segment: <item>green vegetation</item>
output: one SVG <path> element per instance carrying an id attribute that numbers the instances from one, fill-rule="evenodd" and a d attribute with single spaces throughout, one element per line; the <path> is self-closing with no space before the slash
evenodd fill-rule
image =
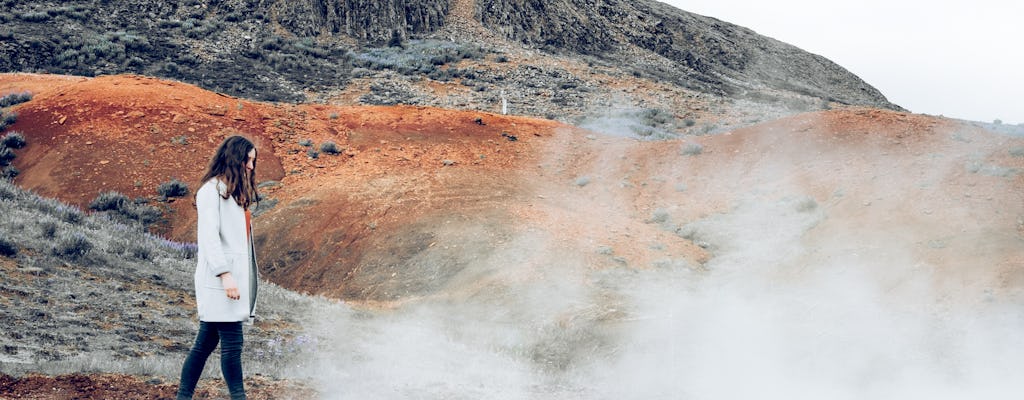
<path id="1" fill-rule="evenodd" d="M 99 194 L 89 205 L 89 209 L 94 211 L 103 212 L 113 219 L 125 224 L 140 223 L 144 228 L 158 221 L 162 218 L 162 212 L 158 209 L 148 205 L 141 201 L 132 201 L 125 195 L 115 191 L 107 191 Z"/>
<path id="2" fill-rule="evenodd" d="M 371 48 L 355 53 L 352 64 L 356 67 L 371 70 L 381 70 L 388 69 L 406 75 L 426 75 L 436 80 L 449 80 L 454 77 L 464 76 L 468 73 L 453 68 L 441 69 L 437 67 L 456 63 L 465 59 L 479 60 L 484 58 L 486 53 L 481 47 L 436 40 L 412 40 L 402 47 Z"/>
<path id="3" fill-rule="evenodd" d="M 118 192 L 112 191 L 106 192 L 100 194 L 90 203 L 89 208 L 96 211 L 105 211 L 118 210 L 124 207 L 129 201 L 128 197 Z"/>
<path id="4" fill-rule="evenodd" d="M 20 172 L 17 168 L 12 165 L 9 165 L 0 170 L 0 179 L 4 179 L 11 180 L 18 176 Z"/>
<path id="5" fill-rule="evenodd" d="M 13 131 L 4 135 L 0 141 L 0 146 L 5 147 L 12 149 L 20 149 L 24 147 L 27 143 L 24 137 L 20 132 Z"/>
<path id="6" fill-rule="evenodd" d="M 189 191 L 187 184 L 175 178 L 167 182 L 160 184 L 157 189 L 157 193 L 164 198 L 182 197 L 188 195 Z"/>
<path id="7" fill-rule="evenodd" d="M 12 257 L 17 255 L 19 249 L 16 243 L 13 242 L 2 236 L 0 236 L 0 256 L 8 257 Z"/>
<path id="8" fill-rule="evenodd" d="M 86 215 L 74 207 L 27 191 L 0 179 L 0 256 L 13 260 L 17 267 L 4 270 L 4 279 L 0 280 L 4 319 L 17 322 L 18 329 L 3 329 L 0 333 L 5 359 L 0 365 L 0 374 L 19 375 L 30 372 L 52 375 L 74 372 L 101 372 L 175 376 L 195 334 L 195 309 L 186 299 L 193 297 L 193 276 L 197 248 L 195 244 L 170 241 L 151 234 L 137 224 L 125 224 L 109 215 L 113 210 Z M 307 316 L 320 315 L 332 306 L 326 300 L 303 297 L 264 281 L 260 288 L 260 319 L 267 324 L 252 326 L 246 335 L 245 362 L 252 366 L 250 372 L 280 377 L 289 375 L 296 364 L 317 351 L 317 338 L 301 331 Z M 131 204 L 115 195 L 108 195 L 107 204 Z M 206 376 L 218 375 L 217 369 L 213 368 Z M 275 362 L 259 362 L 273 356 Z"/>
<path id="9" fill-rule="evenodd" d="M 333 141 L 328 141 L 323 143 L 322 143 L 320 147 L 320 151 L 326 154 L 333 155 L 338 155 L 341 151 Z"/>
<path id="10" fill-rule="evenodd" d="M 70 259 L 74 261 L 78 261 L 90 252 L 94 246 L 82 233 L 68 233 L 58 238 L 56 245 L 52 249 L 52 255 Z"/>
<path id="11" fill-rule="evenodd" d="M 22 103 L 29 101 L 32 97 L 31 93 L 25 92 L 20 93 L 14 93 L 6 95 L 0 98 L 0 108 L 7 107 Z"/>
<path id="12" fill-rule="evenodd" d="M 17 113 L 4 112 L 3 110 L 0 110 L 0 131 L 1 131 L 12 125 L 16 122 L 17 118 Z"/>
<path id="13" fill-rule="evenodd" d="M 26 13 L 19 14 L 18 17 L 20 19 L 27 22 L 37 23 L 44 22 L 48 21 L 51 17 L 48 13 L 44 12 L 24 12 Z"/>
<path id="14" fill-rule="evenodd" d="M 688 143 L 683 145 L 680 151 L 680 155 L 691 156 L 695 156 L 701 154 L 703 151 L 703 146 L 699 144 L 695 143 Z"/>
<path id="15" fill-rule="evenodd" d="M 14 151 L 6 147 L 0 147 L 0 167 L 5 167 L 11 164 L 11 163 L 16 157 Z"/>

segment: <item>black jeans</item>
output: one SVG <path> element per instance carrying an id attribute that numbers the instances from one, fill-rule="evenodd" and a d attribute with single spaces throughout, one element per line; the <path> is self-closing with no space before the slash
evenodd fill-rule
<path id="1" fill-rule="evenodd" d="M 177 396 L 178 400 L 192 399 L 195 388 L 205 366 L 206 360 L 220 342 L 221 350 L 221 370 L 229 390 L 232 400 L 245 399 L 245 394 L 241 362 L 241 354 L 243 343 L 242 322 L 208 322 L 200 321 L 199 330 L 194 344 L 183 366 Z"/>

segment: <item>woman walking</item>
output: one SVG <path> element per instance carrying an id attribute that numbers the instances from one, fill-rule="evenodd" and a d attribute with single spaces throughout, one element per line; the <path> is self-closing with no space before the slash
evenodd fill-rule
<path id="1" fill-rule="evenodd" d="M 245 399 L 241 358 L 243 343 L 243 322 L 253 319 L 257 292 L 258 272 L 251 237 L 251 215 L 248 208 L 258 200 L 254 176 L 257 152 L 252 142 L 240 136 L 231 136 L 222 143 L 211 160 L 194 198 L 198 213 L 197 257 L 198 261 L 194 277 L 197 307 L 200 324 L 195 342 L 182 368 L 177 400 L 191 399 L 208 357 L 219 344 L 221 349 L 221 369 L 232 399 Z"/>

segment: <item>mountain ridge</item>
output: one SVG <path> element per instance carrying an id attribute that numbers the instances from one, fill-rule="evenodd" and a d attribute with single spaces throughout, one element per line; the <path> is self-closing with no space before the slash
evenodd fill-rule
<path id="1" fill-rule="evenodd" d="M 104 2 L 69 1 L 59 5 L 8 0 L 8 11 L 0 14 L 5 29 L 0 34 L 0 72 L 42 72 L 85 75 L 132 73 L 181 80 L 215 91 L 258 100 L 299 102 L 425 105 L 494 112 L 502 98 L 508 99 L 512 113 L 557 119 L 574 124 L 613 107 L 662 110 L 673 115 L 672 135 L 694 133 L 684 122 L 691 119 L 701 125 L 743 125 L 753 118 L 764 120 L 827 107 L 853 105 L 901 110 L 875 89 L 835 63 L 732 24 L 686 12 L 652 0 L 624 1 L 419 0 L 402 3 L 374 0 L 353 3 L 336 0 L 184 1 L 154 3 L 138 1 Z M 526 80 L 518 80 L 509 68 L 534 70 Z"/>

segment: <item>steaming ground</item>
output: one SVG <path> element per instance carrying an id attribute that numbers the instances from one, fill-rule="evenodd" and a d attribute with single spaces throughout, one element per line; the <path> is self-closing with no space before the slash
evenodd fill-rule
<path id="1" fill-rule="evenodd" d="M 538 187 L 537 217 L 511 229 L 499 247 L 471 250 L 473 262 L 462 267 L 436 292 L 386 311 L 349 309 L 324 313 L 313 330 L 321 339 L 322 352 L 299 371 L 318 381 L 325 398 L 334 399 L 866 399 L 1017 399 L 1024 395 L 1024 294 L 1021 289 L 1023 244 L 1014 222 L 1022 215 L 1015 159 L 1005 157 L 1008 142 L 940 133 L 911 147 L 867 143 L 868 152 L 841 153 L 846 147 L 788 138 L 802 148 L 783 147 L 781 136 L 748 134 L 731 154 L 714 153 L 716 141 L 706 142 L 707 154 L 678 161 L 678 153 L 631 160 L 631 147 L 591 154 L 588 162 L 574 160 L 572 148 L 544 163 L 566 185 Z M 663 235 L 700 246 L 710 255 L 702 261 L 686 257 Z M 623 243 L 607 239 L 623 233 L 650 254 L 642 257 L 622 251 Z M 567 235 L 566 220 L 583 226 L 577 235 Z M 629 254 L 609 264 L 594 262 L 615 254 Z M 621 188 L 639 188 L 653 193 L 623 194 Z M 590 176 L 590 183 L 579 184 L 578 176 Z"/>

